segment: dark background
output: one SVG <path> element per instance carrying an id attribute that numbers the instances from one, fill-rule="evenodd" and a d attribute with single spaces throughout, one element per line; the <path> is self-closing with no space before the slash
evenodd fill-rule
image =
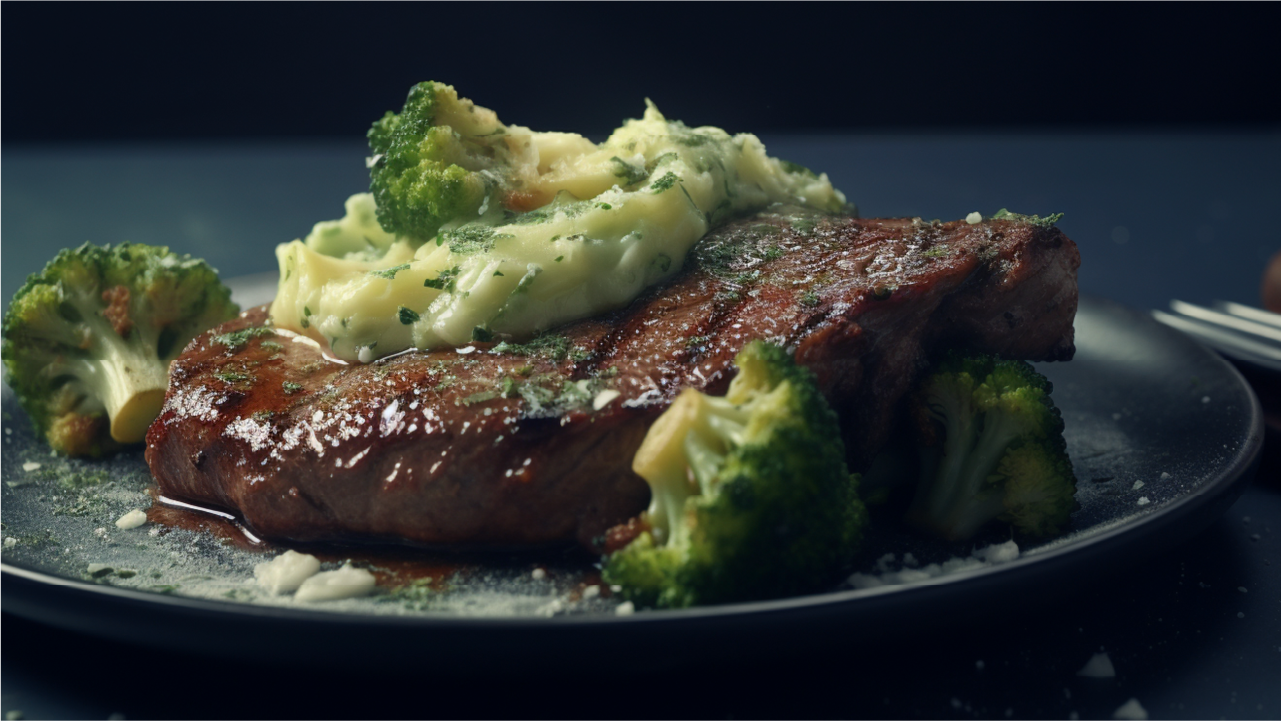
<path id="1" fill-rule="evenodd" d="M 1281 118 L 1274 98 L 1280 64 L 1273 4 L 816 4 L 694 3 L 619 4 L 97 4 L 3 3 L 4 145 L 77 141 L 355 137 L 387 109 L 398 108 L 411 84 L 425 79 L 443 80 L 508 121 L 539 129 L 602 134 L 641 112 L 647 94 L 671 117 L 739 132 L 774 133 L 908 130 L 1167 131 L 1275 128 Z"/>

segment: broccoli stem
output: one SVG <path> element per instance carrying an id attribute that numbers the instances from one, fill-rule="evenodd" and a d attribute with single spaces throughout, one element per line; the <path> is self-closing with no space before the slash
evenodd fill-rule
<path id="1" fill-rule="evenodd" d="M 967 398 L 934 399 L 941 407 L 931 407 L 932 414 L 945 423 L 945 437 L 942 458 L 932 479 L 926 479 L 907 513 L 911 521 L 953 540 L 970 537 L 981 526 L 1001 513 L 1003 509 L 1002 495 L 998 492 L 985 493 L 984 489 L 1009 445 L 1019 436 L 1020 421 L 995 409 L 982 415 L 982 429 L 973 420 L 980 417 L 974 413 Z"/>
<path id="2" fill-rule="evenodd" d="M 77 379 L 87 395 L 98 396 L 111 419 L 110 436 L 119 443 L 136 443 L 144 440 L 147 429 L 162 407 L 168 383 L 168 363 L 157 362 L 158 333 L 149 332 L 150 324 L 137 322 L 124 339 L 98 312 L 97 308 L 89 299 L 76 299 L 85 325 L 89 327 L 89 357 L 67 361 L 61 368 L 51 367 L 51 371 L 61 375 L 70 375 Z"/>

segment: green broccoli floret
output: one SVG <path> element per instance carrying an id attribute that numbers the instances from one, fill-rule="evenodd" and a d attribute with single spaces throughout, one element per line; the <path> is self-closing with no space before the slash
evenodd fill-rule
<path id="1" fill-rule="evenodd" d="M 1061 414 L 1050 399 L 1051 383 L 1026 362 L 1000 360 L 991 356 L 965 356 L 954 354 L 942 360 L 922 382 L 913 397 L 913 409 L 922 451 L 922 474 L 905 520 L 915 527 L 948 540 L 970 539 L 980 527 L 996 518 L 1009 523 L 1019 532 L 1035 538 L 1057 534 L 1068 522 L 1077 505 L 1074 498 L 1076 480 L 1066 451 Z"/>
<path id="2" fill-rule="evenodd" d="M 3 319 L 3 360 L 7 378 L 23 408 L 54 449 L 76 456 L 97 456 L 122 444 L 141 442 L 150 423 L 159 413 L 167 387 L 169 363 L 196 334 L 234 316 L 238 310 L 214 269 L 203 261 L 173 254 L 165 247 L 126 243 L 101 247 L 88 244 L 61 252 L 38 274 L 31 275 L 15 295 Z"/>
<path id="3" fill-rule="evenodd" d="M 816 387 L 811 372 L 795 365 L 789 354 L 780 347 L 755 340 L 736 357 L 739 373 L 722 399 L 686 389 L 651 428 L 632 466 L 651 486 L 652 503 L 641 519 L 650 529 L 607 558 L 602 573 L 607 583 L 622 585 L 622 595 L 644 606 L 679 607 L 790 595 L 824 589 L 839 578 L 861 539 L 866 513 L 857 493 L 857 478 L 847 471 L 837 419 Z"/>
<path id="4" fill-rule="evenodd" d="M 453 87 L 428 80 L 413 86 L 400 114 L 389 111 L 367 131 L 372 155 L 370 162 L 371 188 L 377 207 L 377 218 L 383 229 L 420 244 L 433 238 L 443 224 L 464 217 L 475 218 L 499 183 L 501 172 L 486 172 L 503 165 L 506 146 L 501 137 L 506 130 L 493 113 L 458 97 Z"/>

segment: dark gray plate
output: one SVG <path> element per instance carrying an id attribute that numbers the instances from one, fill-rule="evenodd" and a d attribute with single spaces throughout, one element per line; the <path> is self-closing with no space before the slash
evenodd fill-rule
<path id="1" fill-rule="evenodd" d="M 7 387 L 4 392 L 3 516 L 5 544 L 3 568 L 4 610 L 54 625 L 123 640 L 237 656 L 244 654 L 323 663 L 405 662 L 429 665 L 472 663 L 521 666 L 562 657 L 583 660 L 603 653 L 622 665 L 669 657 L 675 643 L 683 659 L 821 644 L 872 634 L 903 634 L 970 614 L 976 605 L 992 612 L 1033 596 L 1052 598 L 1193 536 L 1230 506 L 1254 471 L 1263 439 L 1259 403 L 1235 369 L 1212 352 L 1145 316 L 1108 301 L 1085 298 L 1076 321 L 1078 354 L 1073 362 L 1038 366 L 1055 384 L 1054 398 L 1064 414 L 1069 452 L 1080 480 L 1079 509 L 1067 536 L 1023 549 L 1012 562 L 972 567 L 913 583 L 835 589 L 828 593 L 766 602 L 622 615 L 608 596 L 582 598 L 592 569 L 571 558 L 502 558 L 447 574 L 451 591 L 407 599 L 383 596 L 307 606 L 264 594 L 252 584 L 252 567 L 264 554 L 223 542 L 214 534 L 152 526 L 122 532 L 111 523 L 129 509 L 148 505 L 148 476 L 139 452 L 94 465 L 54 458 L 34 440 Z M 916 539 L 883 518 L 870 535 L 858 569 L 865 574 L 902 568 L 906 552 L 925 565 L 973 550 Z M 70 490 L 87 469 L 106 468 L 110 480 Z M 995 531 L 977 546 L 1005 540 Z"/>

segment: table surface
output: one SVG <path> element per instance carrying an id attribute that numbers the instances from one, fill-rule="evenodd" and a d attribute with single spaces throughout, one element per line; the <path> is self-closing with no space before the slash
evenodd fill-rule
<path id="1" fill-rule="evenodd" d="M 1067 592 L 1061 602 L 1006 618 L 977 619 L 951 635 L 905 633 L 895 640 L 835 639 L 827 653 L 771 658 L 746 657 L 740 665 L 674 675 L 661 670 L 625 677 L 610 673 L 609 657 L 627 649 L 607 649 L 575 668 L 533 669 L 515 676 L 474 669 L 426 678 L 410 669 L 369 668 L 357 673 L 284 667 L 253 657 L 237 662 L 174 655 L 44 627 L 5 613 L 0 651 L 0 710 L 32 717 L 172 717 L 635 716 L 734 717 L 1109 717 L 1135 697 L 1151 717 L 1281 718 L 1281 442 L 1270 436 L 1259 476 L 1223 517 L 1195 539 L 1128 571 Z M 1266 259 L 1281 248 L 1281 228 L 1267 221 L 1281 214 L 1281 134 L 1044 136 L 977 134 L 960 136 L 766 137 L 771 153 L 827 172 L 865 216 L 961 217 L 972 211 L 1065 212 L 1059 225 L 1082 248 L 1081 289 L 1140 309 L 1163 307 L 1172 297 L 1199 303 L 1220 299 L 1258 305 L 1258 282 Z M 38 270 L 56 248 L 92 241 L 160 243 L 204 257 L 229 276 L 274 270 L 272 246 L 305 234 L 314 221 L 340 216 L 343 199 L 367 186 L 361 142 L 3 148 L 0 295 L 6 302 L 27 274 Z M 1105 649 L 1116 667 L 1115 679 L 1076 677 L 1079 667 Z"/>

